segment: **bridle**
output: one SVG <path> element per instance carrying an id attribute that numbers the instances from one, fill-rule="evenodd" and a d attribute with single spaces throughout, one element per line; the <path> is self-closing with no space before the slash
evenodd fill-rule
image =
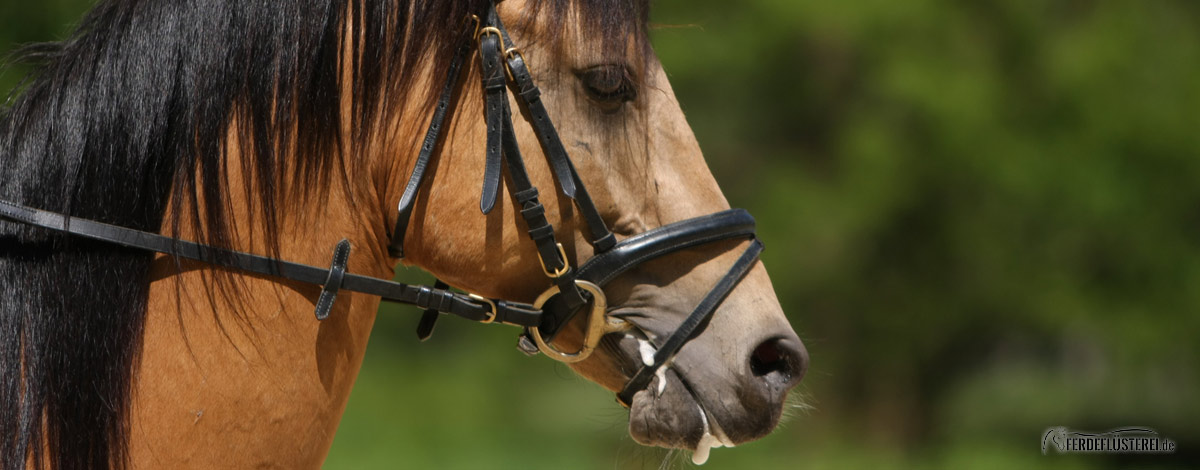
<path id="1" fill-rule="evenodd" d="M 633 330 L 633 324 L 608 315 L 604 286 L 628 270 L 653 259 L 696 246 L 732 239 L 752 240 L 746 250 L 675 331 L 659 343 L 652 362 L 643 366 L 618 394 L 618 401 L 628 407 L 635 393 L 649 385 L 658 370 L 670 362 L 686 342 L 699 335 L 719 305 L 756 262 L 764 246 L 755 237 L 755 221 L 745 210 L 733 209 L 665 225 L 617 242 L 593 203 L 560 140 L 519 49 L 514 46 L 491 3 L 483 17 L 469 15 L 417 159 L 398 206 L 399 213 L 389 247 L 390 254 L 402 259 L 404 238 L 423 177 L 440 141 L 439 137 L 458 89 L 462 67 L 477 49 L 480 57 L 486 126 L 485 170 L 480 207 L 485 215 L 494 208 L 501 181 L 506 181 L 537 248 L 543 271 L 554 285 L 529 304 L 456 292 L 440 281 L 431 286 L 406 284 L 346 272 L 351 246 L 346 238 L 336 245 L 330 267 L 324 268 L 187 241 L 0 200 L 0 219 L 16 222 L 127 247 L 161 253 L 322 287 L 314 309 L 317 320 L 327 319 L 340 290 L 376 295 L 384 301 L 413 305 L 425 309 L 416 333 L 423 340 L 429 337 L 440 314 L 450 314 L 482 323 L 501 323 L 525 328 L 518 347 L 530 355 L 540 352 L 555 360 L 570 363 L 586 360 L 606 334 Z M 558 188 L 581 211 L 595 255 L 578 267 L 572 267 L 538 199 L 538 190 L 530 181 L 513 129 L 508 94 L 510 88 L 519 106 L 529 114 L 531 125 L 555 175 Z M 582 347 L 567 353 L 549 344 L 557 333 L 581 310 L 589 306 Z M 501 178 L 504 165 L 510 178 Z"/>

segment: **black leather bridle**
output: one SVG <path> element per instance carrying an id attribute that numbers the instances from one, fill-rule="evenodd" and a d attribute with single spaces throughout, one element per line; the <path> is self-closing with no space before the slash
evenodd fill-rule
<path id="1" fill-rule="evenodd" d="M 521 53 L 512 43 L 492 4 L 482 18 L 469 16 L 415 164 L 398 206 L 399 213 L 388 252 L 402 259 L 403 243 L 415 200 L 459 86 L 461 70 L 477 46 L 480 59 L 487 131 L 485 172 L 480 208 L 485 214 L 493 210 L 502 180 L 507 182 L 538 251 L 543 270 L 554 285 L 531 304 L 455 292 L 439 281 L 432 286 L 412 285 L 346 272 L 351 245 L 345 238 L 336 245 L 329 269 L 221 248 L 38 209 L 0 199 L 0 218 L 118 245 L 184 258 L 323 287 L 314 308 L 317 320 L 327 319 L 340 290 L 376 295 L 384 301 L 413 305 L 425 309 L 418 327 L 418 337 L 428 339 L 439 316 L 447 313 L 482 323 L 502 323 L 526 328 L 519 348 L 531 354 L 539 351 L 556 360 L 574 363 L 588 358 L 603 335 L 635 328 L 623 320 L 608 316 L 604 286 L 633 267 L 670 253 L 722 240 L 750 239 L 750 245 L 714 288 L 705 296 L 681 325 L 657 346 L 652 363 L 643 366 L 618 394 L 618 400 L 628 407 L 635 392 L 647 388 L 658 370 L 669 363 L 686 342 L 698 335 L 723 300 L 754 265 L 764 246 L 755 237 L 755 221 L 745 210 L 735 209 L 673 223 L 630 237 L 618 243 L 594 205 L 559 138 Z M 529 178 L 514 132 L 507 92 L 509 88 L 529 119 L 563 195 L 572 200 L 584 218 L 595 255 L 576 268 L 571 266 Z M 549 344 L 557 332 L 581 310 L 590 305 L 582 348 L 566 353 Z M 502 166 L 507 166 L 510 179 L 502 179 Z"/>

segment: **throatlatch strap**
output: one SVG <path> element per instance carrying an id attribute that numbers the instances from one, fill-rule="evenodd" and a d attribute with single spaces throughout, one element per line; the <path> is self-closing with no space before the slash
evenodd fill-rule
<path id="1" fill-rule="evenodd" d="M 763 249 L 763 244 L 757 240 L 753 240 L 750 245 L 728 272 L 704 298 L 684 321 L 655 352 L 652 364 L 642 367 L 626 385 L 618 395 L 618 400 L 625 406 L 630 406 L 634 395 L 648 386 L 660 368 L 667 364 L 677 354 L 684 344 L 703 331 L 716 309 L 756 262 Z"/>
<path id="2" fill-rule="evenodd" d="M 441 130 L 445 123 L 446 117 L 451 114 L 451 109 L 461 75 L 461 68 L 473 51 L 473 38 L 474 28 L 467 28 L 462 41 L 451 61 L 444 84 L 414 167 L 398 205 L 398 217 L 391 235 L 391 239 L 388 249 L 390 255 L 400 259 L 404 257 L 403 244 L 416 197 L 419 191 L 424 174 L 440 140 Z"/>

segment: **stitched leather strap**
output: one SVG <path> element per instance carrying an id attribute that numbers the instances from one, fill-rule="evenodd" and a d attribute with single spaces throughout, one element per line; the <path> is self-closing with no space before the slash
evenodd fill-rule
<path id="1" fill-rule="evenodd" d="M 523 56 L 518 51 L 506 55 L 507 67 L 513 78 L 514 94 L 518 102 L 530 115 L 529 121 L 549 162 L 554 169 L 561 185 L 563 181 L 569 181 L 574 193 L 566 195 L 573 198 L 585 220 L 590 234 L 589 240 L 597 252 L 608 251 L 615 243 L 615 237 L 608 229 L 595 206 L 563 146 L 547 110 L 540 98 L 541 94 L 525 64 Z"/>
<path id="2" fill-rule="evenodd" d="M 417 336 L 420 341 L 426 341 L 432 334 L 441 313 L 435 309 L 430 308 L 425 310 L 418 324 L 417 332 Z M 440 280 L 435 280 L 434 289 L 448 289 L 449 285 Z"/>
<path id="3" fill-rule="evenodd" d="M 581 265 L 575 272 L 576 278 L 604 287 L 618 276 L 639 265 L 662 256 L 698 246 L 723 240 L 755 237 L 755 219 L 744 209 L 731 209 L 725 211 L 685 220 L 656 228 L 628 238 L 620 242 L 610 251 L 594 256 Z M 557 296 L 548 301 L 543 307 L 543 320 L 538 332 L 549 342 L 559 330 L 577 314 L 579 307 L 572 307 Z"/>
<path id="4" fill-rule="evenodd" d="M 350 242 L 346 239 L 342 239 L 336 246 L 327 278 L 323 286 L 315 307 L 315 315 L 318 320 L 323 320 L 328 317 L 346 274 L 346 269 L 351 247 Z"/>
<path id="5" fill-rule="evenodd" d="M 562 302 L 576 310 L 589 302 L 575 283 L 576 276 L 573 268 L 558 250 L 558 244 L 555 238 L 553 227 L 546 217 L 544 207 L 537 199 L 538 192 L 529 179 L 511 123 L 506 125 L 503 134 L 504 152 L 511 178 L 511 189 L 522 208 L 520 212 L 527 225 L 529 237 L 533 240 L 546 269 L 556 271 L 567 268 L 563 274 L 550 279 L 560 288 Z M 507 101 L 503 107 L 505 122 L 508 123 L 511 117 Z"/>
<path id="6" fill-rule="evenodd" d="M 518 103 L 529 115 L 529 122 L 565 196 L 574 200 L 585 220 L 590 234 L 589 241 L 596 252 L 605 252 L 616 243 L 615 237 L 608 229 L 572 163 L 563 145 L 551 118 L 541 99 L 541 92 L 534 82 L 522 55 L 514 46 L 503 24 L 496 18 L 495 25 L 501 32 L 507 51 L 504 55 L 508 72 L 511 76 L 514 95 Z"/>
<path id="7" fill-rule="evenodd" d="M 485 114 L 488 138 L 484 190 L 481 200 L 481 209 L 490 210 L 495 199 L 501 177 L 500 164 L 491 162 L 503 154 L 510 174 L 511 192 L 521 207 L 520 213 L 526 221 L 530 238 L 534 242 L 545 269 L 549 272 L 567 271 L 552 279 L 564 290 L 565 301 L 578 307 L 582 306 L 586 301 L 573 282 L 568 260 L 562 257 L 555 236 L 553 227 L 545 216 L 544 206 L 537 200 L 538 192 L 529 177 L 514 131 L 506 91 L 507 84 L 503 67 L 502 37 L 493 32 L 503 30 L 493 5 L 486 15 L 485 25 L 497 29 L 492 32 L 483 31 L 479 37 L 480 48 L 479 52 L 485 92 Z M 493 135 L 497 135 L 500 140 L 500 149 L 493 148 Z"/>
<path id="8" fill-rule="evenodd" d="M 403 244 L 416 198 L 426 170 L 440 142 L 441 131 L 447 117 L 451 113 L 458 84 L 461 78 L 461 69 L 473 50 L 473 38 L 474 28 L 467 28 L 452 59 L 438 100 L 414 167 L 398 205 L 398 215 L 388 249 L 390 255 L 397 258 L 404 258 Z"/>
<path id="9" fill-rule="evenodd" d="M 635 394 L 649 385 L 659 369 L 671 361 L 683 346 L 706 328 L 716 309 L 754 265 L 763 249 L 763 244 L 755 239 L 729 271 L 704 298 L 684 321 L 661 345 L 657 345 L 652 364 L 642 367 L 631 379 L 617 396 L 620 403 L 629 407 Z"/>
<path id="10" fill-rule="evenodd" d="M 492 210 L 496 202 L 501 180 L 501 142 L 503 133 L 510 124 L 504 114 L 504 109 L 507 105 L 506 82 L 502 61 L 500 59 L 502 43 L 500 37 L 493 33 L 484 33 L 479 38 L 479 45 L 485 114 L 486 131 L 485 166 L 480 204 L 481 211 L 486 214 Z"/>
<path id="11" fill-rule="evenodd" d="M 0 218 L 119 245 L 202 261 L 207 263 L 319 286 L 332 286 L 335 276 L 330 269 L 275 259 L 238 251 L 222 249 L 151 233 L 36 209 L 0 199 Z M 453 314 L 473 321 L 492 321 L 520 326 L 535 326 L 541 324 L 541 312 L 528 304 L 491 300 L 496 306 L 496 311 L 486 302 L 480 302 L 467 295 L 427 286 L 416 286 L 346 272 L 342 274 L 339 289 L 377 296 L 386 301 L 403 303 Z"/>

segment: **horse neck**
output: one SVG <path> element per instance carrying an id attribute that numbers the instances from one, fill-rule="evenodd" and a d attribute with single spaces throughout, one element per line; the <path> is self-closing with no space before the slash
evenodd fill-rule
<path id="1" fill-rule="evenodd" d="M 329 319 L 317 321 L 312 312 L 320 288 L 237 272 L 214 271 L 207 265 L 160 257 L 153 262 L 144 344 L 135 380 L 130 449 L 132 463 L 161 466 L 163 455 L 194 459 L 188 465 L 209 466 L 258 463 L 290 467 L 318 467 L 327 452 L 361 363 L 380 299 L 350 292 L 340 292 Z M 344 237 L 353 244 L 348 271 L 378 277 L 391 277 L 381 211 L 372 207 L 373 189 L 369 184 L 341 187 L 336 176 L 330 189 L 280 199 L 290 204 L 278 211 L 278 255 L 284 259 L 318 266 L 330 264 L 333 247 Z M 228 213 L 234 249 L 271 255 L 266 233 L 252 202 L 232 198 Z M 243 186 L 251 180 L 238 173 L 240 165 L 227 165 L 231 195 L 248 194 Z M 180 214 L 179 236 L 189 239 L 191 214 Z M 210 449 L 228 449 L 232 452 L 214 452 Z"/>

